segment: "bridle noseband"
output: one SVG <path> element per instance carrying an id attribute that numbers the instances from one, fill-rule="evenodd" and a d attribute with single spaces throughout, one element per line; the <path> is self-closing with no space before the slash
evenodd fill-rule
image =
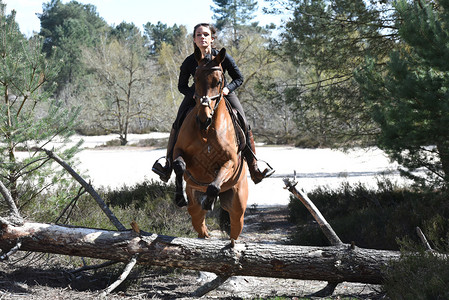
<path id="1" fill-rule="evenodd" d="M 207 129 L 210 125 L 215 112 L 220 102 L 223 97 L 224 79 L 224 76 L 222 68 L 220 66 L 216 66 L 209 69 L 208 70 L 216 71 L 220 71 L 221 73 L 221 83 L 218 94 L 211 97 L 207 96 L 204 96 L 200 97 L 195 91 L 194 98 L 199 100 L 202 106 L 208 106 L 211 111 L 211 115 L 209 119 L 204 124 L 199 121 L 198 117 L 197 116 L 197 121 L 199 122 L 202 129 Z M 210 105 L 212 100 L 214 100 L 218 98 L 219 99 L 215 104 L 213 109 Z M 199 68 L 198 66 L 197 69 Z"/>

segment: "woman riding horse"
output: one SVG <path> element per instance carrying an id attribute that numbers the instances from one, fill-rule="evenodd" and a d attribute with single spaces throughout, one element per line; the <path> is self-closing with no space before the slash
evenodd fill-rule
<path id="1" fill-rule="evenodd" d="M 246 148 L 242 151 L 247 162 L 252 180 L 257 184 L 264 178 L 269 176 L 274 173 L 273 169 L 267 168 L 262 172 L 259 170 L 255 156 L 255 144 L 252 132 L 247 122 L 245 114 L 238 98 L 234 92 L 243 82 L 243 77 L 234 60 L 229 54 L 226 54 L 222 66 L 224 72 L 228 72 L 232 79 L 230 83 L 225 85 L 222 92 L 233 108 L 237 110 L 239 120 L 246 136 Z M 159 175 L 162 181 L 167 182 L 170 178 L 173 168 L 172 164 L 173 160 L 173 148 L 178 137 L 179 130 L 189 110 L 195 106 L 194 96 L 195 84 L 189 87 L 189 82 L 190 76 L 194 76 L 198 64 L 193 54 L 185 59 L 181 66 L 178 84 L 178 89 L 185 96 L 179 108 L 176 119 L 172 127 L 167 148 L 166 162 L 164 166 L 157 161 L 154 163 L 152 170 Z M 205 23 L 200 23 L 194 27 L 193 38 L 194 44 L 194 48 L 200 50 L 203 56 L 211 55 L 215 56 L 218 54 L 218 50 L 212 47 L 216 32 L 215 28 L 211 24 Z"/>
<path id="2" fill-rule="evenodd" d="M 232 242 L 238 238 L 242 230 L 248 195 L 248 183 L 246 173 L 246 162 L 240 154 L 234 124 L 223 96 L 224 82 L 224 74 L 221 65 L 226 55 L 226 50 L 222 49 L 215 57 L 209 56 L 203 57 L 200 49 L 195 49 L 195 57 L 198 62 L 198 67 L 195 73 L 195 95 L 196 105 L 186 117 L 180 129 L 180 133 L 173 151 L 173 168 L 176 174 L 176 192 L 175 202 L 180 206 L 188 205 L 187 209 L 192 219 L 192 223 L 200 238 L 209 237 L 205 221 L 207 210 L 211 210 L 215 201 L 219 196 L 221 208 L 229 213 L 230 229 L 229 233 Z M 187 194 L 188 202 L 184 194 L 184 190 Z M 184 189 L 184 180 L 187 185 Z"/>

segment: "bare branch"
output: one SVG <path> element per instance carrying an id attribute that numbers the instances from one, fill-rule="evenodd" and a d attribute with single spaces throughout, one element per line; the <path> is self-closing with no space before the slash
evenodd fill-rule
<path id="1" fill-rule="evenodd" d="M 127 230 L 116 217 L 105 203 L 100 196 L 90 184 L 89 184 L 76 172 L 64 161 L 56 154 L 49 150 L 43 149 L 49 157 L 53 159 L 65 169 L 69 172 L 70 175 L 82 185 L 85 189 L 94 199 L 115 227 L 120 231 Z"/>
<path id="2" fill-rule="evenodd" d="M 295 187 L 297 183 L 287 178 L 283 179 L 287 189 L 304 204 L 309 211 L 312 215 L 319 225 L 321 229 L 329 241 L 333 246 L 342 246 L 343 243 L 335 232 L 329 224 L 322 215 L 318 209 L 314 204 L 307 196 L 306 194 L 299 191 Z"/>
<path id="3" fill-rule="evenodd" d="M 226 275 L 224 276 L 218 276 L 213 280 L 205 284 L 200 287 L 194 292 L 192 294 L 193 297 L 195 297 L 199 298 L 203 296 L 209 292 L 216 289 L 224 283 L 230 276 Z"/>
<path id="4" fill-rule="evenodd" d="M 98 269 L 102 268 L 115 264 L 120 263 L 117 261 L 109 261 L 101 264 L 89 266 L 84 266 L 80 268 L 76 269 L 72 271 L 70 271 L 71 274 L 76 273 L 78 273 L 84 271 Z"/>
<path id="5" fill-rule="evenodd" d="M 82 186 L 78 191 L 77 195 L 73 198 L 71 202 L 64 208 L 60 215 L 55 221 L 55 223 L 58 223 L 59 221 L 69 208 L 76 203 L 76 202 L 79 198 L 79 197 L 83 195 L 86 191 Z M 66 218 L 66 223 L 68 219 L 69 218 L 70 212 L 69 214 Z"/>
<path id="6" fill-rule="evenodd" d="M 117 280 L 107 288 L 100 294 L 100 297 L 104 297 L 107 295 L 120 285 L 128 276 L 132 269 L 135 265 L 137 262 L 137 260 L 138 254 L 135 254 L 126 266 L 123 272 L 120 276 L 118 280 Z"/>
<path id="7" fill-rule="evenodd" d="M 307 196 L 306 194 L 299 191 L 295 187 L 297 183 L 287 178 L 283 179 L 287 189 L 297 198 L 302 202 L 312 215 L 319 225 L 322 231 L 333 246 L 339 247 L 344 245 L 338 236 L 322 215 L 318 209 L 314 204 Z M 322 297 L 331 295 L 337 286 L 339 282 L 332 281 L 327 283 L 326 287 L 314 294 L 314 296 L 318 296 Z"/>
<path id="8" fill-rule="evenodd" d="M 20 248 L 22 244 L 20 240 L 19 240 L 16 245 L 12 248 L 11 248 L 9 252 L 0 256 L 0 261 L 3 261 L 7 259 L 15 253 L 20 250 Z"/>
<path id="9" fill-rule="evenodd" d="M 420 228 L 418 227 L 416 227 L 416 230 L 419 237 L 426 248 L 428 250 L 433 251 L 433 250 L 427 240 L 424 234 Z"/>
<path id="10" fill-rule="evenodd" d="M 13 222 L 17 222 L 21 224 L 23 223 L 23 220 L 12 197 L 9 191 L 4 184 L 0 181 L 0 192 L 5 200 L 9 208 L 10 214 L 10 216 L 13 220 Z"/>

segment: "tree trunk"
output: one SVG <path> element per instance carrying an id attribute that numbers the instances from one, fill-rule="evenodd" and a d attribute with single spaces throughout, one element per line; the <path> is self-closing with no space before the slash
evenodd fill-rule
<path id="1" fill-rule="evenodd" d="M 26 223 L 20 227 L 4 223 L 0 232 L 0 248 L 5 252 L 14 246 L 19 239 L 22 244 L 20 250 L 80 256 L 127 262 L 138 252 L 137 264 L 167 266 L 212 272 L 221 275 L 233 275 L 284 278 L 338 282 L 346 281 L 378 284 L 382 282 L 384 270 L 390 261 L 399 259 L 401 253 L 393 251 L 365 249 L 343 245 L 336 247 L 315 247 L 249 243 L 239 242 L 232 248 L 229 241 L 205 240 L 173 237 L 132 231 L 112 231 L 35 223 Z"/>

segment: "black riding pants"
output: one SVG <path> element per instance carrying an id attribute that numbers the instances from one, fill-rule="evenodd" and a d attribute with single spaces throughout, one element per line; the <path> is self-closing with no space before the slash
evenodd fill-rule
<path id="1" fill-rule="evenodd" d="M 177 131 L 179 130 L 189 110 L 194 107 L 196 103 L 194 99 L 186 96 L 183 100 L 178 110 L 177 116 L 175 121 L 172 127 Z M 246 133 L 248 129 L 247 120 L 241 104 L 236 94 L 233 92 L 224 97 L 230 102 L 230 103 L 233 108 L 237 110 L 239 117 L 240 122 L 242 122 L 242 126 Z"/>

